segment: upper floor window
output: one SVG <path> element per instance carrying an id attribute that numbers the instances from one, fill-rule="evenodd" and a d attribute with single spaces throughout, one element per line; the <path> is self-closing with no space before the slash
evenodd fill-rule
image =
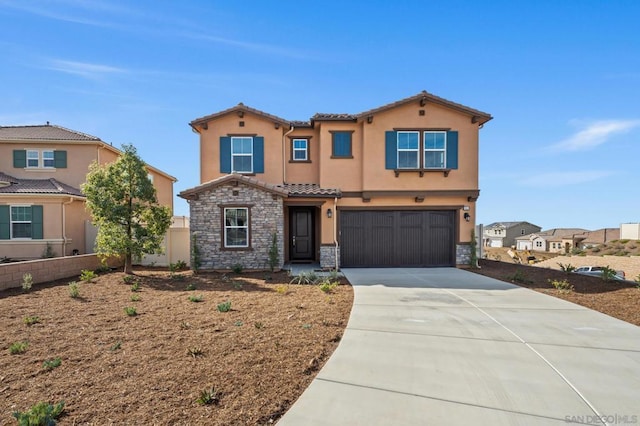
<path id="1" fill-rule="evenodd" d="M 22 149 L 22 150 L 13 150 L 13 164 L 14 168 L 30 168 L 34 169 L 49 168 L 67 168 L 67 152 L 63 150 L 48 150 Z"/>
<path id="2" fill-rule="evenodd" d="M 245 174 L 260 173 L 264 173 L 264 138 L 259 136 L 240 135 L 238 136 L 224 136 L 220 137 L 220 169 L 221 173 L 241 173 Z"/>
<path id="3" fill-rule="evenodd" d="M 442 131 L 424 131 L 424 168 L 440 168 L 442 169 L 446 167 L 446 132 Z"/>
<path id="4" fill-rule="evenodd" d="M 27 150 L 26 163 L 26 167 L 31 168 L 38 168 L 39 166 L 39 151 L 33 150 Z"/>
<path id="5" fill-rule="evenodd" d="M 231 248 L 245 248 L 249 246 L 249 225 L 248 221 L 249 211 L 250 210 L 246 207 L 232 208 L 224 208 L 224 247 Z"/>
<path id="6" fill-rule="evenodd" d="M 47 168 L 51 168 L 55 167 L 54 151 L 50 150 L 46 151 L 42 151 L 42 159 L 43 167 Z"/>
<path id="7" fill-rule="evenodd" d="M 416 169 L 419 167 L 419 132 L 406 132 L 402 131 L 398 132 L 397 143 L 397 168 Z"/>
<path id="8" fill-rule="evenodd" d="M 308 161 L 309 159 L 308 151 L 309 147 L 309 143 L 308 139 L 292 139 L 292 161 Z"/>
<path id="9" fill-rule="evenodd" d="M 353 158 L 352 153 L 352 137 L 353 131 L 331 131 L 332 139 L 332 158 Z"/>
<path id="10" fill-rule="evenodd" d="M 232 172 L 245 173 L 253 173 L 253 137 L 231 137 L 231 144 L 232 166 Z"/>

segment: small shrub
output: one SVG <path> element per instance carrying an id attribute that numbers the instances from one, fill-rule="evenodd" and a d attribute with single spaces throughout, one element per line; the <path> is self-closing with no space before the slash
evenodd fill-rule
<path id="1" fill-rule="evenodd" d="M 549 279 L 548 281 L 552 286 L 558 290 L 565 292 L 569 292 L 574 290 L 574 286 L 569 283 L 566 279 L 562 280 L 553 280 Z"/>
<path id="2" fill-rule="evenodd" d="M 125 306 L 124 311 L 128 317 L 129 316 L 132 317 L 137 315 L 137 311 L 135 307 L 126 307 Z"/>
<path id="3" fill-rule="evenodd" d="M 188 348 L 187 353 L 190 356 L 194 358 L 201 356 L 205 355 L 204 354 L 203 350 L 199 347 L 190 347 L 192 348 Z"/>
<path id="4" fill-rule="evenodd" d="M 186 286 L 186 291 L 195 291 L 197 289 L 196 284 L 197 283 L 191 283 Z"/>
<path id="5" fill-rule="evenodd" d="M 84 269 L 86 270 L 81 270 L 81 272 L 80 279 L 85 282 L 89 283 L 93 281 L 92 280 L 96 278 L 96 274 L 94 271 L 88 270 Z"/>
<path id="6" fill-rule="evenodd" d="M 308 278 L 311 284 L 314 284 L 318 282 L 319 281 L 319 277 L 318 276 L 314 271 L 310 271 L 307 275 Z"/>
<path id="7" fill-rule="evenodd" d="M 79 296 L 79 286 L 77 282 L 73 281 L 68 284 L 68 291 L 71 298 L 78 298 Z"/>
<path id="8" fill-rule="evenodd" d="M 21 354 L 25 352 L 28 346 L 28 342 L 15 342 L 10 345 L 9 350 L 10 354 L 14 355 L 19 354 Z"/>
<path id="9" fill-rule="evenodd" d="M 50 371 L 60 366 L 61 364 L 61 359 L 62 358 L 58 357 L 57 358 L 49 360 L 45 360 L 43 363 L 43 369 Z"/>
<path id="10" fill-rule="evenodd" d="M 339 273 L 336 269 L 333 269 L 329 272 L 328 277 L 331 282 L 332 281 L 338 281 L 339 279 Z"/>
<path id="11" fill-rule="evenodd" d="M 29 273 L 25 273 L 24 275 L 23 273 L 22 289 L 24 292 L 28 292 L 31 290 L 33 283 L 33 278 L 31 274 Z"/>
<path id="12" fill-rule="evenodd" d="M 182 321 L 180 325 L 180 328 L 183 330 L 189 329 L 191 326 L 188 322 L 184 321 Z"/>
<path id="13" fill-rule="evenodd" d="M 56 257 L 56 254 L 51 245 L 48 241 L 46 244 L 46 247 L 42 254 L 41 258 L 45 259 L 49 258 L 53 258 Z"/>
<path id="14" fill-rule="evenodd" d="M 567 264 L 565 265 L 561 263 L 557 263 L 563 272 L 570 273 L 575 271 L 576 269 L 576 267 L 570 264 Z"/>
<path id="15" fill-rule="evenodd" d="M 338 282 L 331 282 L 328 280 L 326 281 L 325 281 L 319 285 L 320 290 L 325 293 L 331 293 L 338 286 Z"/>
<path id="16" fill-rule="evenodd" d="M 607 282 L 612 281 L 613 281 L 616 275 L 616 270 L 613 269 L 608 266 L 604 266 L 602 270 L 602 279 Z"/>
<path id="17" fill-rule="evenodd" d="M 233 265 L 232 266 L 231 268 L 234 273 L 238 274 L 242 273 L 242 272 L 244 268 L 242 264 L 238 263 L 237 263 Z"/>
<path id="18" fill-rule="evenodd" d="M 134 275 L 130 275 L 128 274 L 123 276 L 123 282 L 126 284 L 132 284 L 136 281 L 136 277 Z"/>
<path id="19" fill-rule="evenodd" d="M 257 321 L 254 323 L 254 327 L 257 329 L 261 329 L 264 328 L 264 324 L 261 322 Z"/>
<path id="20" fill-rule="evenodd" d="M 37 316 L 28 316 L 23 319 L 23 322 L 28 326 L 34 325 L 35 324 L 40 323 L 40 318 Z"/>
<path id="21" fill-rule="evenodd" d="M 137 302 L 141 300 L 141 299 L 140 295 L 136 294 L 132 295 L 131 294 L 130 301 L 135 302 Z"/>
<path id="22" fill-rule="evenodd" d="M 622 239 L 618 241 L 620 242 L 618 243 L 622 244 L 626 244 L 631 240 L 629 239 Z"/>
<path id="23" fill-rule="evenodd" d="M 284 284 L 280 284 L 276 286 L 275 289 L 278 294 L 283 295 L 287 294 L 289 290 L 288 286 Z"/>
<path id="24" fill-rule="evenodd" d="M 187 265 L 185 261 L 181 260 L 178 260 L 175 265 L 178 270 L 183 270 L 187 269 Z"/>
<path id="25" fill-rule="evenodd" d="M 591 247 L 591 252 L 594 253 L 599 253 L 601 250 L 601 248 L 597 246 L 596 246 L 592 248 Z"/>
<path id="26" fill-rule="evenodd" d="M 110 351 L 113 352 L 117 350 L 121 349 L 122 342 L 121 341 L 117 341 L 110 347 Z"/>
<path id="27" fill-rule="evenodd" d="M 234 325 L 235 326 L 239 326 L 237 327 L 243 326 L 243 322 L 239 320 L 235 322 Z"/>
<path id="28" fill-rule="evenodd" d="M 220 312 L 224 312 L 222 313 L 229 312 L 231 309 L 231 301 L 225 301 L 227 302 L 219 303 L 217 306 L 217 310 Z"/>
<path id="29" fill-rule="evenodd" d="M 235 290 L 242 290 L 243 286 L 243 285 L 242 281 L 233 280 L 232 283 L 233 286 Z"/>
<path id="30" fill-rule="evenodd" d="M 131 292 L 138 292 L 140 289 L 140 285 L 137 281 L 133 283 L 130 288 Z"/>
<path id="31" fill-rule="evenodd" d="M 111 269 L 105 261 L 102 261 L 100 265 L 95 271 L 97 273 L 103 273 L 110 272 L 111 270 Z"/>
<path id="32" fill-rule="evenodd" d="M 303 329 L 307 329 L 307 330 L 312 328 L 312 325 L 310 324 L 303 324 L 302 327 Z"/>
<path id="33" fill-rule="evenodd" d="M 290 282 L 290 284 L 305 285 L 314 283 L 313 282 L 312 277 L 308 274 L 304 272 L 300 272 L 298 275 L 293 278 Z"/>
<path id="34" fill-rule="evenodd" d="M 192 295 L 188 297 L 188 300 L 192 302 L 197 303 L 201 302 L 204 300 L 203 295 L 194 296 L 196 295 Z"/>
<path id="35" fill-rule="evenodd" d="M 522 283 L 523 284 L 532 283 L 532 281 L 528 279 L 527 275 L 523 272 L 520 270 L 518 270 L 511 276 L 507 278 L 512 282 Z"/>
<path id="36" fill-rule="evenodd" d="M 186 277 L 184 275 L 177 273 L 171 272 L 170 275 L 170 279 L 173 280 L 177 281 L 181 281 L 185 280 Z"/>
<path id="37" fill-rule="evenodd" d="M 62 413 L 64 409 L 64 401 L 62 401 L 55 405 L 44 402 L 39 402 L 33 406 L 28 411 L 22 412 L 17 411 L 13 413 L 13 417 L 17 420 L 20 426 L 56 426 L 56 420 Z"/>
<path id="38" fill-rule="evenodd" d="M 201 405 L 208 405 L 212 404 L 217 405 L 220 400 L 220 393 L 216 391 L 213 385 L 210 389 L 206 389 L 201 391 L 198 398 L 196 400 L 197 403 Z"/>

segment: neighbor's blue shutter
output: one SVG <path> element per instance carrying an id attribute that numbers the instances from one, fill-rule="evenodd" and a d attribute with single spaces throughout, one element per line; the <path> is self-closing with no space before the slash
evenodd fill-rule
<path id="1" fill-rule="evenodd" d="M 220 173 L 231 173 L 231 137 L 226 136 L 222 136 L 220 139 Z"/>
<path id="2" fill-rule="evenodd" d="M 32 220 L 32 239 L 43 239 L 43 208 L 40 204 L 31 206 Z"/>
<path id="3" fill-rule="evenodd" d="M 397 131 L 385 131 L 385 165 L 386 169 L 397 169 Z"/>
<path id="4" fill-rule="evenodd" d="M 446 164 L 446 169 L 458 169 L 458 131 L 447 131 L 447 136 L 446 157 L 447 155 Z"/>
<path id="5" fill-rule="evenodd" d="M 63 150 L 59 151 L 58 150 L 54 151 L 54 167 L 57 168 L 67 168 L 67 152 Z"/>
<path id="6" fill-rule="evenodd" d="M 6 205 L 0 207 L 0 239 L 5 240 L 10 239 L 10 206 Z"/>
<path id="7" fill-rule="evenodd" d="M 13 167 L 16 168 L 25 168 L 26 166 L 26 151 L 24 150 L 14 150 L 13 153 Z"/>
<path id="8" fill-rule="evenodd" d="M 253 161 L 254 163 L 253 168 L 254 173 L 264 173 L 264 137 L 257 136 L 253 138 Z"/>

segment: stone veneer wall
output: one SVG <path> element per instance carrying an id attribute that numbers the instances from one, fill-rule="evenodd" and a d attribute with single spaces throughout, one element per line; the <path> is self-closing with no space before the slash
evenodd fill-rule
<path id="1" fill-rule="evenodd" d="M 326 269 L 334 269 L 336 262 L 336 249 L 334 245 L 322 245 L 320 248 L 320 264 L 321 268 Z M 339 261 L 340 255 L 340 247 L 338 247 L 337 253 Z"/>
<path id="2" fill-rule="evenodd" d="M 236 264 L 241 264 L 244 269 L 255 270 L 262 270 L 269 269 L 269 249 L 271 245 L 272 232 L 277 232 L 277 241 L 279 256 L 279 263 L 275 269 L 281 269 L 283 265 L 284 251 L 284 217 L 283 198 L 270 192 L 240 183 L 235 187 L 230 183 L 200 193 L 198 199 L 190 201 L 190 228 L 193 242 L 193 234 L 198 246 L 201 264 L 199 269 L 208 270 L 214 269 L 221 270 L 230 269 Z M 250 206 L 249 227 L 250 248 L 226 250 L 222 248 L 223 242 L 222 217 L 223 211 L 221 207 L 226 206 Z M 233 195 L 236 190 L 238 195 Z"/>
<path id="3" fill-rule="evenodd" d="M 470 266 L 471 262 L 471 246 L 468 244 L 456 244 L 456 265 L 466 266 Z"/>

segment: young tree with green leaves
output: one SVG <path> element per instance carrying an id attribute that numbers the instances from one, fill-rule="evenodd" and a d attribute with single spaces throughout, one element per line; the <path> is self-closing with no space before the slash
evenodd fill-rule
<path id="1" fill-rule="evenodd" d="M 171 210 L 167 207 L 158 205 L 156 191 L 148 176 L 146 166 L 132 145 L 124 145 L 122 155 L 114 162 L 101 166 L 95 162 L 91 165 L 86 183 L 82 185 L 82 189 L 87 198 L 87 206 L 93 217 L 93 224 L 99 228 L 96 242 L 98 254 L 104 256 L 124 256 L 124 273 L 132 274 L 132 259 L 141 257 L 145 254 L 156 254 L 162 251 L 161 243 L 171 221 Z"/>

